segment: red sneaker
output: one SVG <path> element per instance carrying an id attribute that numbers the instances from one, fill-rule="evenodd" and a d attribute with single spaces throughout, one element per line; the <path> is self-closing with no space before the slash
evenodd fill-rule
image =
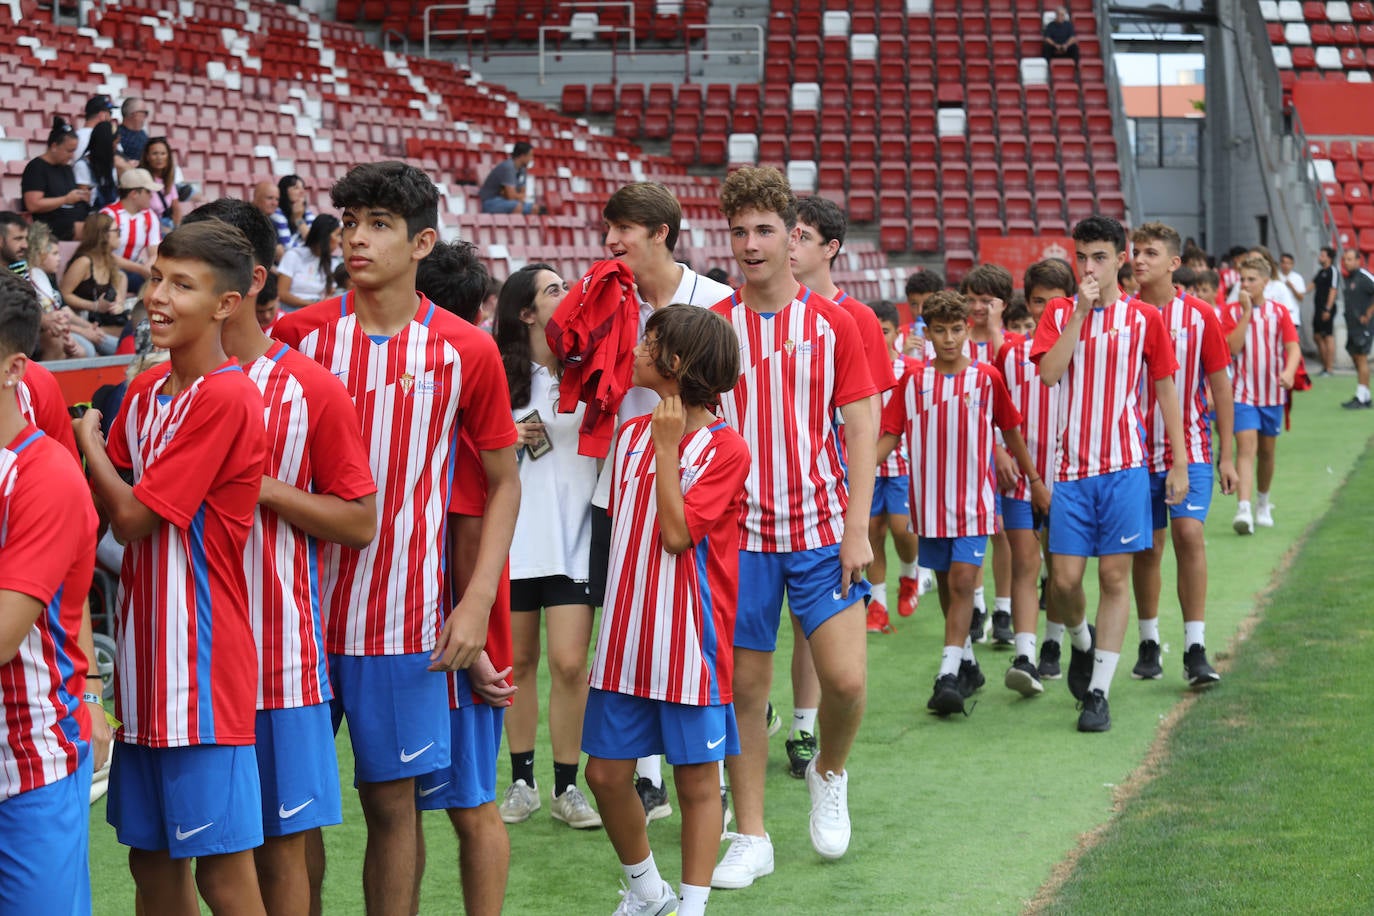
<path id="1" fill-rule="evenodd" d="M 901 616 L 909 618 L 917 609 L 919 597 L 919 584 L 916 578 L 902 576 L 899 580 L 899 590 L 898 611 Z"/>
<path id="2" fill-rule="evenodd" d="M 893 633 L 894 629 L 891 624 L 888 611 L 884 604 L 876 600 L 870 602 L 867 609 L 867 631 L 871 633 Z"/>

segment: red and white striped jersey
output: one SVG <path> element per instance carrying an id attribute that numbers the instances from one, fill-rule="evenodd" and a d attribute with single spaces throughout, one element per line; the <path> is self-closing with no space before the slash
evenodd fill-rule
<path id="1" fill-rule="evenodd" d="M 1060 390 L 1060 461 L 1055 480 L 1062 481 L 1098 476 L 1145 464 L 1139 393 L 1142 377 L 1151 382 L 1171 375 L 1177 368 L 1174 352 L 1157 309 L 1118 299 L 1110 305 L 1092 310 L 1084 321 L 1071 360 L 1057 386 Z M 1036 364 L 1054 345 L 1069 322 L 1076 305 L 1076 297 L 1052 299 L 1037 326 L 1030 357 Z"/>
<path id="2" fill-rule="evenodd" d="M 1013 404 L 1022 417 L 1020 430 L 1038 474 L 1047 487 L 1052 489 L 1054 476 L 1057 470 L 1060 444 L 1058 432 L 1060 388 L 1045 386 L 1040 379 L 1038 366 L 1030 357 L 1033 339 L 1009 332 L 995 362 L 996 368 L 1001 372 Z M 1027 476 L 1019 472 L 1015 489 L 1006 495 L 1013 499 L 1029 501 L 1031 488 Z"/>
<path id="3" fill-rule="evenodd" d="M 884 461 L 879 464 L 876 473 L 876 477 L 897 477 L 909 474 L 910 467 L 905 438 L 903 436 Z M 900 382 L 906 370 L 906 357 L 896 356 L 891 361 L 891 372 L 896 382 Z M 894 387 L 882 392 L 881 398 L 883 409 L 890 402 L 897 389 Z"/>
<path id="4" fill-rule="evenodd" d="M 414 319 L 392 338 L 369 337 L 355 313 L 353 292 L 284 315 L 274 327 L 274 335 L 326 368 L 342 381 L 352 400 L 369 453 L 369 463 L 378 488 L 378 535 L 370 546 L 360 550 L 329 544 L 320 546 L 321 587 L 326 646 L 329 653 L 356 655 L 412 654 L 433 649 L 441 623 L 445 568 L 443 549 L 458 434 L 465 431 L 479 450 L 511 447 L 516 439 L 504 371 L 492 337 L 420 296 Z"/>
<path id="5" fill-rule="evenodd" d="M 1173 376 L 1180 406 L 1188 464 L 1211 464 L 1211 438 L 1206 405 L 1207 377 L 1215 372 L 1225 370 L 1231 361 L 1230 353 L 1213 306 L 1179 290 L 1170 303 L 1159 309 L 1166 331 L 1171 339 L 1178 367 Z M 1141 387 L 1141 405 L 1145 423 L 1147 466 L 1151 472 L 1167 472 L 1172 464 L 1173 458 L 1162 413 L 1159 409 L 1154 384 L 1144 383 Z"/>
<path id="6" fill-rule="evenodd" d="M 82 700 L 88 663 L 78 644 L 85 599 L 93 571 L 97 520 L 88 487 L 79 467 L 65 457 L 61 445 L 30 424 L 13 441 L 0 448 L 0 589 L 26 595 L 42 603 L 42 610 L 18 646 L 18 652 L 0 668 L 0 801 L 45 786 L 73 773 L 88 750 L 91 720 Z"/>
<path id="7" fill-rule="evenodd" d="M 745 441 L 722 420 L 683 436 L 679 464 L 687 528 L 694 547 L 675 556 L 663 550 L 656 492 L 656 460 L 651 417 L 643 416 L 625 423 L 613 449 L 612 530 L 606 596 L 589 682 L 596 689 L 692 706 L 720 705 L 732 702 L 733 638 L 738 595 L 739 527 L 750 457 Z"/>
<path id="8" fill-rule="evenodd" d="M 754 459 L 749 472 L 741 549 L 762 552 L 787 552 L 813 549 L 839 543 L 848 496 L 844 468 L 840 459 L 834 417 L 836 409 L 876 394 L 853 320 L 844 310 L 802 286 L 794 299 L 779 312 L 763 315 L 746 306 L 740 294 L 748 295 L 747 286 L 712 308 L 731 322 L 740 342 L 741 378 L 733 390 L 721 398 L 724 418 L 743 436 Z"/>
<path id="9" fill-rule="evenodd" d="M 244 556 L 252 621 L 259 655 L 258 709 L 294 708 L 319 704 L 332 698 L 321 631 L 317 546 L 314 540 L 269 509 L 258 506 Z M 320 366 L 280 342 L 273 342 L 268 351 L 245 369 L 262 394 L 267 435 L 265 474 L 303 491 L 352 501 L 376 492 L 356 415 L 344 386 Z"/>
<path id="10" fill-rule="evenodd" d="M 873 309 L 841 290 L 833 301 L 848 313 L 854 320 L 864 354 L 864 360 L 869 369 L 875 389 L 880 393 L 889 391 L 896 385 L 889 368 L 889 351 L 880 323 Z"/>
<path id="11" fill-rule="evenodd" d="M 146 249 L 160 245 L 162 238 L 160 220 L 151 209 L 145 209 L 136 214 L 130 214 L 124 207 L 121 200 L 102 208 L 100 212 L 108 215 L 114 220 L 119 231 L 119 242 L 113 253 L 117 256 L 133 261 L 138 260 Z"/>
<path id="12" fill-rule="evenodd" d="M 1287 308 L 1273 299 L 1253 306 L 1243 350 L 1234 357 L 1234 402 L 1254 406 L 1276 406 L 1286 403 L 1286 392 L 1278 381 L 1285 364 L 1285 344 L 1299 340 Z M 1239 323 L 1242 309 L 1238 302 L 1228 306 L 1222 325 L 1223 334 L 1229 336 Z"/>
<path id="13" fill-rule="evenodd" d="M 258 664 L 248 602 L 244 555 L 260 490 L 266 454 L 261 395 L 236 362 L 231 360 L 172 397 L 160 393 L 172 369 L 169 363 L 149 369 L 132 381 L 107 442 L 112 464 L 133 471 L 133 495 L 162 519 L 153 533 L 126 546 L 121 572 L 116 625 L 116 716 L 123 724 L 117 736 L 121 741 L 159 748 L 205 744 L 248 745 L 254 743 Z"/>
<path id="14" fill-rule="evenodd" d="M 909 358 L 905 375 L 883 413 L 882 432 L 906 438 L 911 459 L 910 498 L 912 531 L 925 538 L 943 538 L 990 535 L 996 532 L 995 475 L 991 461 L 995 429 L 1014 429 L 1022 422 L 1000 375 L 990 362 L 975 362 L 949 376 L 928 364 Z"/>
<path id="15" fill-rule="evenodd" d="M 70 453 L 80 466 L 84 466 L 75 442 L 72 420 L 66 408 L 65 398 L 54 375 L 39 362 L 31 360 L 27 363 L 24 376 L 15 388 L 21 415 Z"/>

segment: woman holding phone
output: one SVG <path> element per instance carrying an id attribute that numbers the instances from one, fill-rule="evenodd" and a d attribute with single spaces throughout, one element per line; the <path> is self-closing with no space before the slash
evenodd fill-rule
<path id="1" fill-rule="evenodd" d="M 561 366 L 547 344 L 545 328 L 568 286 L 547 264 L 531 264 L 513 273 L 502 288 L 496 308 L 494 337 L 502 355 L 518 432 L 522 497 L 510 554 L 513 678 L 520 695 L 508 712 L 506 722 L 513 778 L 498 809 L 506 824 L 525 821 L 542 805 L 534 773 L 534 749 L 539 712 L 537 675 L 540 656 L 540 610 L 545 611 L 550 675 L 548 713 L 554 772 L 551 815 L 577 829 L 601 827 L 601 820 L 577 785 L 583 715 L 588 693 L 587 661 L 594 617 L 588 589 L 592 497 L 597 479 L 597 460 L 577 454 L 583 407 L 572 413 L 557 413 Z"/>

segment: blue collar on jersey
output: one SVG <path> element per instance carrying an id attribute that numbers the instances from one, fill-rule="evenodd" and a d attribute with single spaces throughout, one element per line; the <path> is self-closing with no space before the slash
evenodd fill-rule
<path id="1" fill-rule="evenodd" d="M 284 354 L 289 348 L 283 342 L 276 342 L 278 345 L 274 355 L 270 349 L 266 355 L 269 360 L 275 363 L 280 361 Z"/>
<path id="2" fill-rule="evenodd" d="M 21 452 L 38 439 L 45 435 L 42 430 L 35 429 L 35 431 L 22 442 L 11 450 L 16 455 Z"/>
<path id="3" fill-rule="evenodd" d="M 812 291 L 804 286 L 799 286 L 799 294 L 795 300 L 804 304 L 809 301 Z M 739 296 L 739 290 L 734 290 L 731 294 L 731 301 L 733 306 L 743 305 L 742 299 Z M 767 313 L 770 316 L 777 313 Z M 760 313 L 762 315 L 766 313 Z"/>
<path id="4" fill-rule="evenodd" d="M 841 290 L 838 295 L 834 300 L 835 304 L 840 304 L 849 298 L 847 294 Z"/>
<path id="5" fill-rule="evenodd" d="M 341 306 L 340 317 L 346 317 L 353 308 L 352 298 L 354 294 L 354 290 L 349 290 L 340 298 Z M 419 322 L 423 327 L 428 327 L 437 307 L 433 302 L 429 300 L 429 309 Z M 376 343 L 381 343 L 389 339 L 378 335 L 366 335 Z"/>
<path id="6" fill-rule="evenodd" d="M 724 428 L 728 425 L 724 419 L 719 419 L 719 420 L 706 428 L 708 432 L 714 433 Z"/>

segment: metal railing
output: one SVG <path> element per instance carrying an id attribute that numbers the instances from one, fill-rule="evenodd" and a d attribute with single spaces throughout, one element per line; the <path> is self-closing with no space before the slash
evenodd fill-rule
<path id="1" fill-rule="evenodd" d="M 1142 216 L 1143 199 L 1134 152 L 1127 128 L 1119 76 L 1116 70 L 1109 6 L 1104 0 L 1098 0 L 1094 11 L 1097 18 L 1098 41 L 1101 54 L 1116 146 L 1118 163 L 1122 176 L 1122 192 L 1126 202 L 1128 219 L 1133 223 L 1138 222 Z"/>
<path id="2" fill-rule="evenodd" d="M 710 32 L 737 32 L 752 31 L 756 33 L 757 43 L 755 48 L 730 49 L 723 52 L 727 57 L 727 63 L 733 65 L 742 64 L 745 56 L 752 54 L 757 59 L 757 81 L 763 83 L 765 56 L 765 28 L 758 24 L 687 24 L 684 45 L 684 82 L 691 82 L 692 54 L 700 55 L 703 64 L 710 55 L 709 38 Z M 703 47 L 697 51 L 692 48 L 692 32 L 703 32 Z"/>
<path id="3" fill-rule="evenodd" d="M 454 11 L 469 14 L 470 6 L 466 3 L 453 4 L 442 4 L 426 7 L 423 13 L 424 41 L 424 56 L 431 56 L 430 39 L 449 38 L 463 38 L 475 35 L 486 36 L 487 28 L 464 28 L 442 29 L 434 27 L 431 17 L 434 13 Z M 597 26 L 592 30 L 597 32 L 613 29 L 618 32 L 628 30 L 631 56 L 636 53 L 636 12 L 633 0 L 565 0 L 558 6 L 568 9 L 583 9 L 591 11 L 620 8 L 628 10 L 629 26 Z M 540 30 L 541 48 L 544 29 L 572 31 L 570 26 L 542 26 Z M 492 15 L 491 6 L 485 8 L 485 21 L 490 22 Z M 578 31 L 585 30 L 586 26 L 579 26 Z"/>
<path id="4" fill-rule="evenodd" d="M 561 47 L 556 50 L 557 56 L 592 56 L 609 55 L 611 63 L 610 79 L 612 83 L 616 82 L 619 53 L 615 39 L 616 34 L 626 32 L 630 34 L 631 56 L 633 56 L 634 30 L 626 26 L 599 25 L 592 27 L 584 26 L 561 25 L 557 26 L 540 26 L 538 36 L 538 81 L 540 85 L 546 84 L 546 35 L 551 33 L 569 35 L 575 32 L 591 31 L 595 33 L 609 32 L 612 36 L 610 49 L 564 51 Z"/>
<path id="5" fill-rule="evenodd" d="M 397 37 L 400 41 L 402 54 L 409 56 L 409 43 L 408 36 L 402 31 L 392 28 L 385 28 L 382 32 L 383 51 L 390 53 L 392 50 L 392 39 Z"/>
<path id="6" fill-rule="evenodd" d="M 1324 244 L 1335 244 L 1340 231 L 1321 184 L 1315 173 L 1315 161 L 1311 154 L 1305 132 L 1298 112 L 1294 109 L 1291 113 L 1291 133 L 1298 152 L 1296 156 L 1300 181 L 1315 200 L 1321 223 L 1322 240 Z"/>

